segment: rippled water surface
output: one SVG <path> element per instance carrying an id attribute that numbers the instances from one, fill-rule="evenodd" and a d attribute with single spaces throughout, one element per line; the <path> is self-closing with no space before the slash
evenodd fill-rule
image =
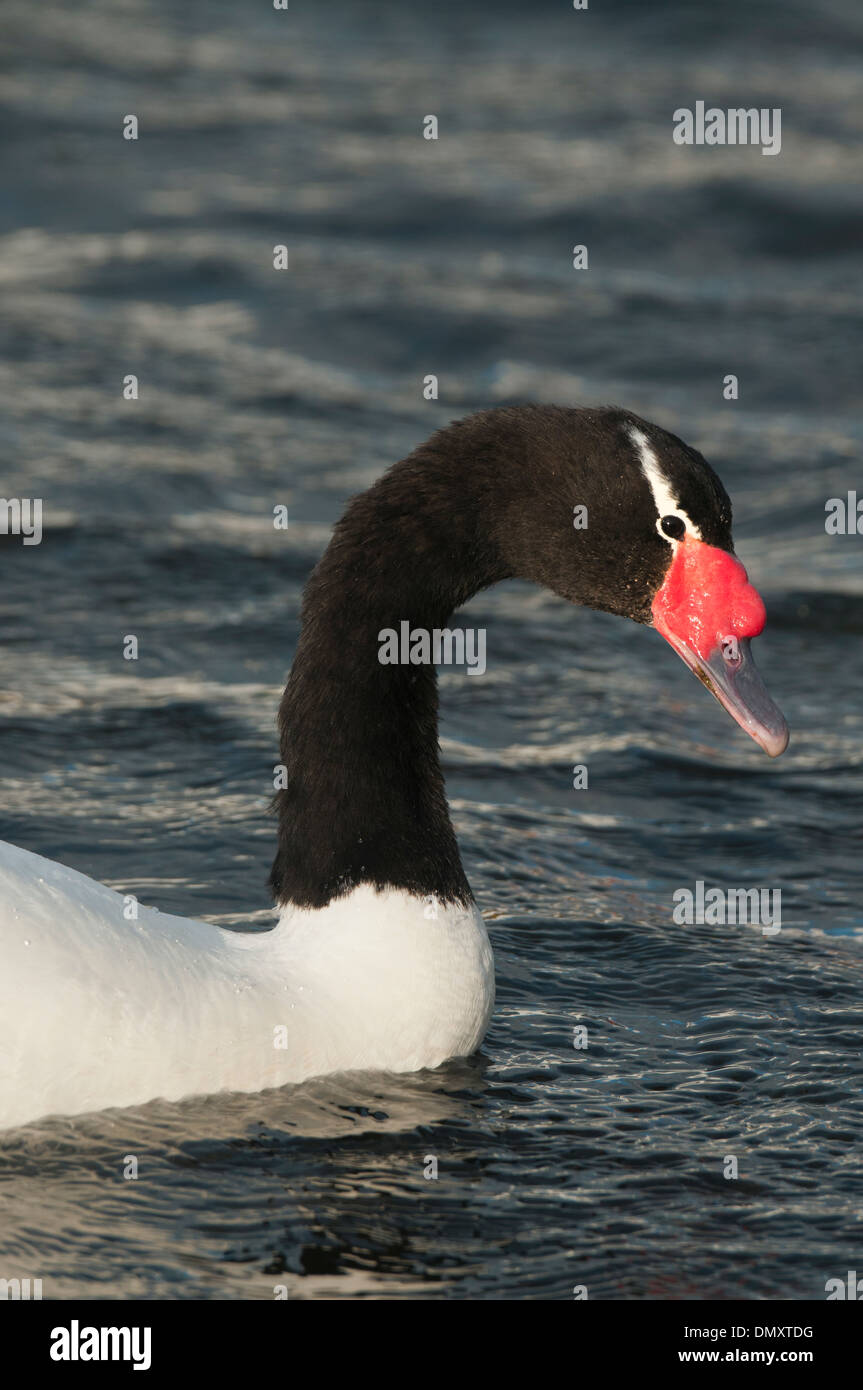
<path id="1" fill-rule="evenodd" d="M 331 1078 L 256 1096 L 222 1096 L 32 1125 L 0 1139 L 0 1275 L 42 1277 L 45 1297 L 271 1298 L 278 1282 L 294 1297 L 567 1298 L 576 1284 L 607 1299 L 811 1298 L 862 1261 L 862 538 L 825 535 L 824 500 L 861 485 L 859 396 L 863 11 L 854 3 L 619 4 L 574 14 L 565 4 L 317 3 L 278 14 L 254 3 L 83 0 L 62 10 L 5 0 L 0 168 L 2 495 L 44 498 L 46 534 L 38 548 L 9 537 L 0 552 L 0 835 L 174 912 L 243 927 L 266 921 L 275 707 L 296 641 L 301 588 L 347 498 L 448 419 L 503 401 L 618 402 L 680 433 L 713 461 L 734 499 L 737 548 L 769 606 L 759 662 L 794 731 L 790 753 L 773 765 L 732 724 L 653 633 L 512 583 L 476 598 L 463 619 L 488 631 L 487 676 L 443 675 L 441 743 L 464 861 L 496 946 L 499 1004 L 481 1055 L 427 1075 Z M 695 102 L 783 107 L 783 150 L 675 147 L 670 113 Z M 672 892 L 696 884 L 782 888 L 783 932 L 673 923 Z M 590 272 L 571 270 L 573 244 L 589 245 Z M 272 246 L 289 244 L 290 272 L 272 271 Z M 427 112 L 441 120 L 437 143 L 419 137 Z M 124 634 L 140 637 L 139 662 L 122 660 Z M 122 377 L 139 375 L 140 400 L 122 400 Z M 725 374 L 739 375 L 740 401 L 722 400 Z M 440 400 L 422 399 L 425 374 L 440 375 Z M 573 764 L 589 766 L 589 790 L 572 790 Z M 122 1181 L 125 1154 L 139 1155 L 139 1181 Z M 141 121 L 137 143 L 120 138 L 127 112 Z M 289 532 L 272 529 L 275 504 L 289 506 Z M 572 1048 L 577 1024 L 589 1028 L 588 1050 Z"/>

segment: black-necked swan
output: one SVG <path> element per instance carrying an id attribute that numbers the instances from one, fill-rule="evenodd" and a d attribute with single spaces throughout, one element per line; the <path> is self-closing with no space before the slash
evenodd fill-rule
<path id="1" fill-rule="evenodd" d="M 494 1002 L 494 965 L 486 930 L 465 877 L 447 807 L 438 750 L 435 665 L 380 661 L 383 630 L 444 630 L 453 611 L 481 589 L 512 576 L 539 583 L 564 599 L 655 626 L 743 728 L 773 757 L 787 746 L 788 730 L 753 666 L 747 640 L 762 631 L 765 607 L 733 552 L 730 499 L 704 457 L 670 433 L 622 409 L 522 406 L 482 412 L 438 432 L 349 505 L 304 592 L 301 635 L 278 719 L 288 785 L 277 795 L 278 847 L 271 878 L 279 918 L 271 932 L 241 933 L 145 909 L 129 921 L 122 895 L 67 868 L 10 845 L 0 845 L 0 1126 L 9 1127 L 54 1113 L 69 1114 L 227 1090 L 255 1091 L 347 1069 L 413 1071 L 472 1053 L 483 1039 Z"/>

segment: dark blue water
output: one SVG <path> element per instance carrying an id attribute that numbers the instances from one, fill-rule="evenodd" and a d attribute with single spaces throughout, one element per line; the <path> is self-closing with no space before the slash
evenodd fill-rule
<path id="1" fill-rule="evenodd" d="M 774 765 L 725 717 L 655 634 L 512 583 L 475 599 L 462 621 L 488 629 L 487 676 L 443 675 L 441 741 L 466 867 L 495 942 L 500 1002 L 480 1057 L 416 1077 L 333 1078 L 257 1097 L 217 1097 L 34 1125 L 0 1140 L 0 1276 L 42 1277 L 45 1297 L 271 1298 L 278 1282 L 294 1297 L 567 1298 L 576 1284 L 603 1299 L 823 1298 L 825 1281 L 862 1266 L 863 808 L 863 537 L 825 535 L 825 500 L 863 486 L 859 405 L 863 12 L 856 3 L 594 4 L 583 14 L 558 4 L 295 3 L 286 15 L 257 3 L 85 0 L 53 9 L 4 0 L 0 97 L 1 495 L 44 498 L 46 533 L 38 548 L 10 539 L 0 549 L 0 836 L 69 864 L 163 909 L 239 926 L 266 922 L 275 708 L 296 641 L 301 588 L 347 498 L 449 419 L 501 402 L 620 403 L 675 431 L 706 453 L 733 496 L 738 551 L 769 606 L 759 663 L 794 732 L 790 752 Z M 782 107 L 782 151 L 674 146 L 671 113 L 695 105 Z M 782 889 L 783 931 L 673 923 L 672 893 L 696 884 Z M 272 270 L 274 244 L 289 245 L 290 271 Z M 573 244 L 589 246 L 589 271 L 571 269 Z M 589 789 L 572 790 L 572 764 L 588 765 Z M 139 1155 L 139 1181 L 122 1181 L 125 1154 Z M 123 401 L 125 374 L 139 376 L 140 400 Z M 426 114 L 439 116 L 439 141 L 421 139 Z M 139 636 L 138 663 L 122 660 L 127 633 Z M 273 531 L 276 504 L 289 506 L 289 532 Z M 140 121 L 138 142 L 121 138 L 126 113 Z M 439 400 L 422 399 L 426 374 L 439 375 Z M 726 374 L 739 376 L 739 400 L 722 399 Z M 589 1049 L 573 1049 L 575 1026 L 588 1027 Z"/>

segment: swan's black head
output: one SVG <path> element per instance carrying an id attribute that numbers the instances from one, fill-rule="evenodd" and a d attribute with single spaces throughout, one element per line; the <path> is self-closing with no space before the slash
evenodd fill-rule
<path id="1" fill-rule="evenodd" d="M 478 427 L 478 446 L 488 427 L 508 439 L 511 458 L 499 471 L 499 498 L 492 508 L 496 542 L 510 572 L 536 581 L 573 602 L 655 626 L 738 723 L 773 757 L 785 750 L 788 730 L 755 670 L 748 642 L 764 628 L 764 606 L 733 551 L 731 502 L 721 481 L 701 454 L 670 433 L 621 409 L 522 408 L 489 412 L 464 423 Z"/>
<path id="2" fill-rule="evenodd" d="M 615 408 L 571 409 L 552 407 L 524 407 L 487 412 L 463 423 L 468 426 L 484 424 L 501 431 L 507 416 L 517 426 L 511 448 L 523 448 L 523 460 L 501 471 L 500 484 L 507 502 L 498 512 L 497 541 L 515 572 L 544 585 L 571 601 L 651 625 L 653 601 L 666 576 L 678 540 L 685 534 L 733 554 L 731 502 L 719 478 L 702 456 L 676 436 L 632 414 Z"/>

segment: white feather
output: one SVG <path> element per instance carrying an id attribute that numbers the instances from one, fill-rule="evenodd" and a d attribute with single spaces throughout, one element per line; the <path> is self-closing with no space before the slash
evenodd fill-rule
<path id="1" fill-rule="evenodd" d="M 361 1069 L 412 1071 L 474 1052 L 484 1036 L 494 1001 L 494 959 L 479 910 L 432 905 L 405 892 L 362 886 L 320 910 L 284 909 L 273 930 L 262 933 L 234 932 L 141 907 L 137 920 L 126 920 L 122 895 L 72 870 L 0 841 L 0 1128 L 19 1124 L 56 1112 L 70 1114 L 226 1090 L 254 1091 L 337 1071 Z"/>
<path id="2" fill-rule="evenodd" d="M 689 534 L 698 539 L 702 539 L 700 529 L 692 523 L 688 515 L 681 507 L 670 487 L 669 483 L 662 470 L 656 455 L 645 434 L 633 426 L 630 430 L 630 436 L 638 449 L 642 469 L 651 489 L 658 516 L 658 521 L 667 516 L 672 515 L 678 516 L 684 523 Z M 659 530 L 664 539 L 673 544 L 672 538 L 666 536 L 658 524 Z"/>

